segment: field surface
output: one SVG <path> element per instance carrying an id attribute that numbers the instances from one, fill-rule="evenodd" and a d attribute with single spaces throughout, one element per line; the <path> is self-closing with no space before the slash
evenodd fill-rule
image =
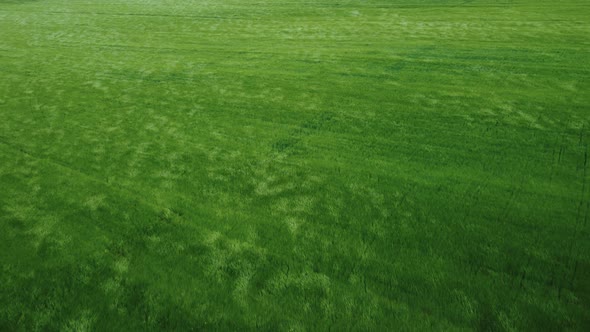
<path id="1" fill-rule="evenodd" d="M 206 0 L 95 0 L 0 0 L 0 331 L 311 330 L 372 330 L 590 331 L 590 158 L 590 1 L 478 0 L 473 1 L 383 0 Z"/>

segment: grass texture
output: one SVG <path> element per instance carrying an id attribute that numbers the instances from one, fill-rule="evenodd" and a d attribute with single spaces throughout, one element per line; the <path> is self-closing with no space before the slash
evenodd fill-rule
<path id="1" fill-rule="evenodd" d="M 23 331 L 352 330 L 590 331 L 590 195 L 588 150 L 590 135 L 590 1 L 486 0 L 467 1 L 401 0 L 127 0 L 58 0 L 32 1 L 0 0 L 0 330 Z"/>

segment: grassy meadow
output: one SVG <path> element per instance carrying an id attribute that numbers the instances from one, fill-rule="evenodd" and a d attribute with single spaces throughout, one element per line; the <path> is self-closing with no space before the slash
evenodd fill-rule
<path id="1" fill-rule="evenodd" d="M 203 0 L 0 0 L 0 331 L 188 331 L 192 330 L 261 331 L 590 331 L 590 160 L 590 3 L 586 0 Z"/>

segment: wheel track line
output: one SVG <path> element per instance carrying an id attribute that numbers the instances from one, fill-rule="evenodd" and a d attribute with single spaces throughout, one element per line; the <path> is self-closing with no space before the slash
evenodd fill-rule
<path id="1" fill-rule="evenodd" d="M 566 275 L 568 270 L 571 271 L 571 275 L 569 279 L 569 286 L 573 291 L 580 257 L 582 253 L 581 245 L 575 245 L 583 242 L 584 230 L 588 221 L 590 206 L 590 202 L 585 198 L 587 190 L 587 180 L 588 158 L 588 143 L 586 143 L 583 160 L 582 181 L 582 188 L 580 194 L 580 201 L 577 210 L 575 226 L 575 230 L 573 232 L 571 237 L 568 257 L 568 261 L 566 263 L 566 267 L 574 265 L 572 267 L 566 269 Z M 582 209 L 585 210 L 583 214 L 581 213 Z M 583 207 L 586 202 L 585 208 Z"/>

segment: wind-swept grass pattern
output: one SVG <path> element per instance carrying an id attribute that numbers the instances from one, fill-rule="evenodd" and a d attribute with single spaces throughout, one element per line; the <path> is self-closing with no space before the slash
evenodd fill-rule
<path id="1" fill-rule="evenodd" d="M 321 1 L 153 0 L 109 1 L 0 1 L 0 331 L 296 330 L 533 330 L 590 330 L 590 271 L 588 153 L 590 118 L 590 2 L 579 0 L 552 1 L 506 0 L 445 1 L 411 0 Z"/>

